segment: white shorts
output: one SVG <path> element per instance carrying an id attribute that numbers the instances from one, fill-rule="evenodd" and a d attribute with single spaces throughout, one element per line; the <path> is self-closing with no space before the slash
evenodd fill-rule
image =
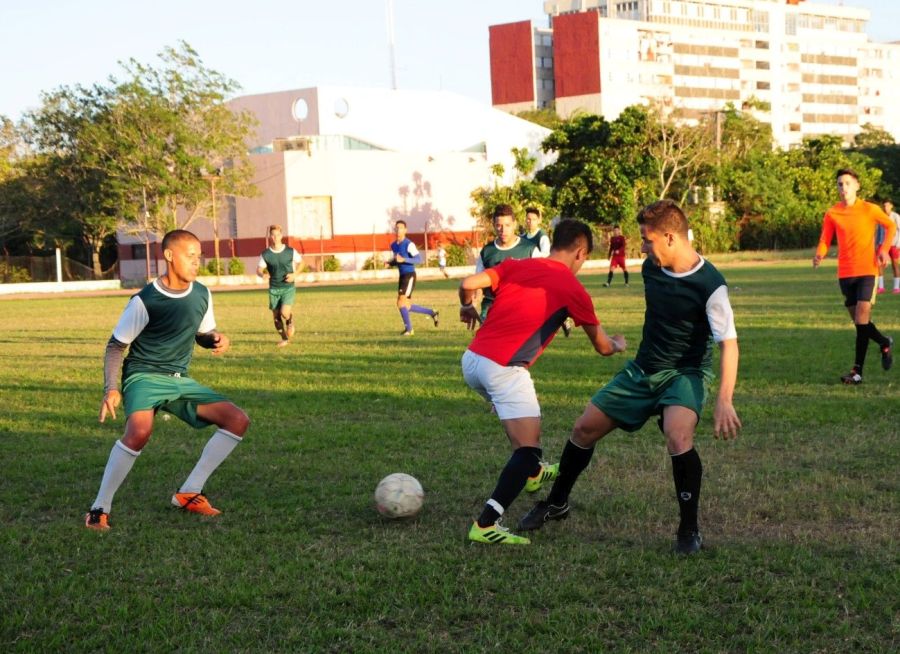
<path id="1" fill-rule="evenodd" d="M 497 414 L 501 420 L 532 417 L 541 418 L 541 413 L 533 382 L 528 368 L 516 366 L 503 366 L 489 359 L 467 349 L 462 358 L 462 368 L 464 379 L 469 386 L 493 404 Z"/>

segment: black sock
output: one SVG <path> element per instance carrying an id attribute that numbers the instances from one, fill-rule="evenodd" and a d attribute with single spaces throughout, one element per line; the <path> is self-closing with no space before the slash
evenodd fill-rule
<path id="1" fill-rule="evenodd" d="M 698 507 L 702 476 L 702 465 L 699 455 L 693 447 L 685 453 L 671 457 L 676 493 L 680 514 L 679 534 L 698 530 Z"/>
<path id="2" fill-rule="evenodd" d="M 494 502 L 507 509 L 523 489 L 528 478 L 537 475 L 540 470 L 542 454 L 542 449 L 535 447 L 520 447 L 514 451 L 500 475 L 497 485 L 490 498 Z M 486 527 L 495 523 L 502 514 L 490 504 L 486 504 L 476 523 L 481 527 Z"/>
<path id="3" fill-rule="evenodd" d="M 577 478 L 589 463 L 594 451 L 594 446 L 586 449 L 573 444 L 570 439 L 565 446 L 560 461 L 559 475 L 555 481 L 547 498 L 548 502 L 556 506 L 561 506 L 566 503 Z"/>
<path id="4" fill-rule="evenodd" d="M 608 274 L 607 284 L 610 284 L 612 280 L 613 277 L 613 273 L 611 269 Z"/>
<path id="5" fill-rule="evenodd" d="M 876 327 L 874 323 L 870 321 L 867 326 L 868 328 L 868 334 L 869 338 L 877 343 L 881 347 L 886 347 L 889 343 L 889 339 L 884 336 Z"/>
<path id="6" fill-rule="evenodd" d="M 856 331 L 855 358 L 855 367 L 861 375 L 863 368 L 868 348 L 869 334 L 869 324 L 862 325 L 856 324 Z"/>
<path id="7" fill-rule="evenodd" d="M 627 270 L 625 271 L 623 271 L 624 279 L 624 283 L 627 284 L 629 283 L 629 274 Z"/>

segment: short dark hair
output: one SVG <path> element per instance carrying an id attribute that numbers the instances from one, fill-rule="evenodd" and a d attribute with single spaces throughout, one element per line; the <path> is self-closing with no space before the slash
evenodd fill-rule
<path id="1" fill-rule="evenodd" d="M 577 246 L 577 241 L 581 238 L 585 239 L 588 252 L 589 254 L 593 249 L 593 236 L 590 228 L 586 223 L 572 219 L 563 219 L 555 227 L 551 246 L 551 250 L 569 250 Z"/>
<path id="2" fill-rule="evenodd" d="M 676 233 L 686 238 L 688 233 L 688 222 L 684 213 L 677 203 L 672 200 L 663 199 L 646 206 L 637 214 L 637 221 L 639 225 L 645 225 L 657 232 L 669 232 Z"/>
<path id="3" fill-rule="evenodd" d="M 541 215 L 541 210 L 535 207 L 528 207 L 524 210 L 526 214 L 532 213 L 530 214 L 536 214 L 539 218 Z"/>
<path id="4" fill-rule="evenodd" d="M 495 219 L 498 217 L 503 216 L 515 216 L 515 214 L 512 206 L 508 204 L 501 204 L 496 206 L 491 217 Z"/>
<path id="5" fill-rule="evenodd" d="M 848 175 L 854 178 L 859 183 L 859 177 L 855 171 L 849 168 L 843 168 L 838 170 L 835 176 L 835 180 L 838 180 L 841 176 Z"/>
<path id="6" fill-rule="evenodd" d="M 198 237 L 193 233 L 189 231 L 181 229 L 177 229 L 168 232 L 164 236 L 161 243 L 161 248 L 163 252 L 178 243 L 187 240 L 192 240 L 200 242 Z"/>
<path id="7" fill-rule="evenodd" d="M 396 221 L 395 222 L 395 226 L 401 224 L 405 227 L 407 227 L 407 222 L 401 219 Z"/>

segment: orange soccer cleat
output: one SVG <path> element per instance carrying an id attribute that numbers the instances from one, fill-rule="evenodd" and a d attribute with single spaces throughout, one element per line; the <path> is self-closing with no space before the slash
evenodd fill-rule
<path id="1" fill-rule="evenodd" d="M 183 509 L 190 512 L 197 513 L 202 515 L 213 516 L 220 514 L 222 512 L 212 506 L 207 498 L 202 493 L 177 493 L 172 496 L 172 505 Z"/>
<path id="2" fill-rule="evenodd" d="M 110 529 L 108 522 L 108 514 L 104 512 L 102 508 L 96 508 L 90 510 L 85 517 L 85 526 L 90 529 L 99 530 L 106 530 Z"/>

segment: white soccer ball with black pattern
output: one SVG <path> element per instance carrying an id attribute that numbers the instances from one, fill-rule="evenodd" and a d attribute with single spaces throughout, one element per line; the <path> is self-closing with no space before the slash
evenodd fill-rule
<path id="1" fill-rule="evenodd" d="M 384 516 L 390 518 L 406 518 L 414 516 L 420 511 L 424 500 L 424 491 L 419 481 L 409 474 L 401 473 L 393 473 L 381 480 L 376 488 L 374 496 L 377 510 Z"/>

